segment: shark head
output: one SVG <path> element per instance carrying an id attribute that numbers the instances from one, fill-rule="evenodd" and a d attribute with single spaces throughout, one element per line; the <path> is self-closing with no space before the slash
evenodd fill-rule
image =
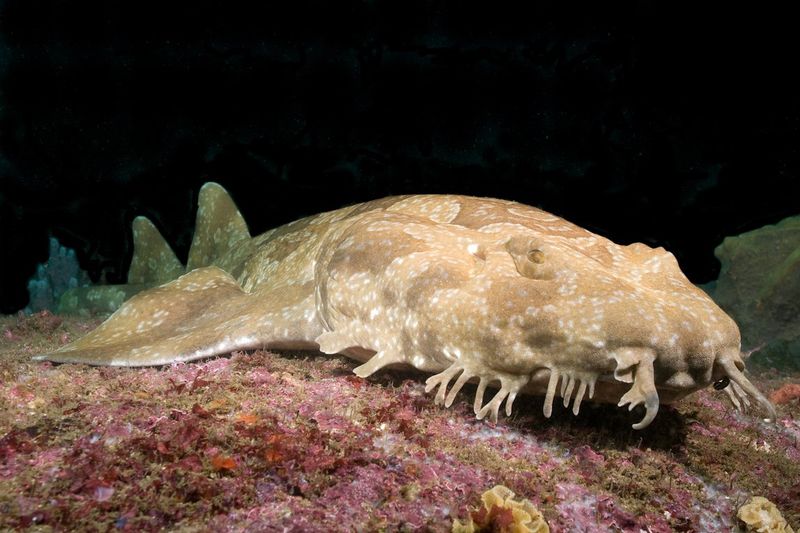
<path id="1" fill-rule="evenodd" d="M 365 376 L 390 363 L 403 362 L 431 372 L 444 365 L 446 370 L 427 380 L 429 391 L 438 386 L 437 401 L 449 405 L 462 385 L 470 380 L 480 383 L 474 407 L 479 417 L 490 415 L 495 418 L 504 399 L 507 413 L 516 394 L 523 391 L 545 396 L 544 413 L 550 416 L 554 397 L 559 394 L 577 415 L 583 397 L 646 409 L 644 418 L 633 427 L 643 429 L 654 419 L 661 403 L 670 403 L 714 383 L 727 391 L 736 407 L 745 407 L 751 398 L 773 419 L 774 408 L 744 375 L 739 330 L 734 321 L 684 275 L 672 253 L 638 243 L 622 246 L 537 210 L 537 224 L 502 221 L 481 226 L 469 224 L 468 204 L 452 210 L 450 224 L 430 223 L 403 215 L 377 213 L 353 226 L 334 248 L 339 249 L 325 265 L 332 280 L 328 310 L 335 316 L 333 329 L 346 330 L 346 323 L 361 324 L 344 344 L 369 344 L 366 338 L 390 340 L 372 341 L 378 356 L 356 371 Z M 384 320 L 390 306 L 402 308 L 403 326 Z M 500 388 L 494 398 L 484 405 L 483 392 L 488 385 Z"/>

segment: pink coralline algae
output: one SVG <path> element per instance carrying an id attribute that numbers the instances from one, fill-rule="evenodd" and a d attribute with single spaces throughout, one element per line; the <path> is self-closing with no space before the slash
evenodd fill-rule
<path id="1" fill-rule="evenodd" d="M 465 521 L 481 504 L 481 494 L 501 484 L 537 509 L 553 532 L 590 531 L 717 531 L 734 529 L 737 509 L 752 495 L 767 497 L 793 527 L 800 519 L 800 409 L 796 400 L 780 405 L 775 425 L 728 409 L 725 396 L 712 390 L 701 392 L 671 408 L 664 407 L 650 427 L 637 433 L 629 428 L 636 416 L 610 406 L 586 404 L 578 417 L 543 418 L 538 402 L 518 398 L 515 416 L 497 423 L 477 421 L 463 401 L 447 411 L 432 405 L 417 374 L 387 371 L 367 380 L 353 377 L 351 361 L 308 353 L 239 352 L 224 358 L 155 368 L 127 369 L 31 363 L 30 354 L 59 345 L 62 335 L 75 336 L 98 322 L 45 316 L 0 318 L 0 331 L 14 332 L 0 337 L 0 529 L 19 529 L 155 531 L 164 529 L 330 531 L 450 531 L 455 519 Z M 783 376 L 756 380 L 764 390 L 775 390 L 799 376 Z"/>

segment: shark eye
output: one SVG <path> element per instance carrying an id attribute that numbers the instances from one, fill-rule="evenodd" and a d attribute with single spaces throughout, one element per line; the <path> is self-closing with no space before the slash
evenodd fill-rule
<path id="1" fill-rule="evenodd" d="M 713 386 L 715 390 L 723 390 L 729 385 L 730 381 L 728 377 L 726 376 L 714 382 Z"/>
<path id="2" fill-rule="evenodd" d="M 539 249 L 532 249 L 527 252 L 527 259 L 533 263 L 540 264 L 544 263 L 545 259 L 545 254 Z"/>

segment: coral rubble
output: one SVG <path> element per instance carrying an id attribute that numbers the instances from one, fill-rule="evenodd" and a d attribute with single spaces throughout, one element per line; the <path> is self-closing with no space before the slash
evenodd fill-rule
<path id="1" fill-rule="evenodd" d="M 74 250 L 61 246 L 56 238 L 51 237 L 49 243 L 49 257 L 46 262 L 37 266 L 36 274 L 28 282 L 29 303 L 24 312 L 29 314 L 44 310 L 57 311 L 60 298 L 69 290 L 87 286 L 89 282 L 89 276 L 80 267 Z"/>

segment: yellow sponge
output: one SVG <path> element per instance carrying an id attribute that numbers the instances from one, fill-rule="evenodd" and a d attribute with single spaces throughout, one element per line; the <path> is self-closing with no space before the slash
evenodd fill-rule
<path id="1" fill-rule="evenodd" d="M 452 533 L 474 533 L 482 531 L 498 531 L 510 533 L 549 533 L 549 528 L 542 515 L 527 499 L 514 500 L 515 493 L 505 486 L 497 485 L 491 489 L 483 493 L 481 497 L 484 507 L 471 515 L 465 524 L 455 519 L 452 528 Z"/>
<path id="2" fill-rule="evenodd" d="M 746 531 L 750 532 L 767 533 L 795 533 L 792 528 L 783 517 L 777 508 L 772 502 L 765 498 L 760 496 L 754 496 L 744 505 L 740 507 L 737 513 L 737 517 L 746 524 Z"/>

